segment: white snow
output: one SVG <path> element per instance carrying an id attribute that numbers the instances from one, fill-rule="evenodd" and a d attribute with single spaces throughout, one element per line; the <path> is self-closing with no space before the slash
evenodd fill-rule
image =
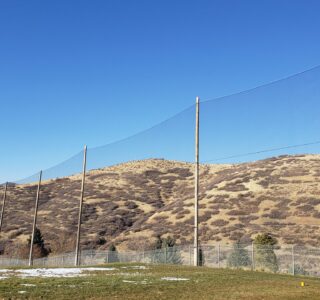
<path id="1" fill-rule="evenodd" d="M 147 284 L 147 281 L 145 280 L 139 281 L 125 280 L 121 280 L 125 283 L 129 283 L 138 284 Z"/>
<path id="2" fill-rule="evenodd" d="M 184 278 L 170 277 L 162 277 L 161 280 L 172 281 L 186 281 L 190 280 L 188 278 Z"/>
<path id="3" fill-rule="evenodd" d="M 123 282 L 128 283 L 137 283 L 135 281 L 127 280 L 123 280 Z"/>
<path id="4" fill-rule="evenodd" d="M 23 294 L 27 292 L 25 291 L 18 291 L 19 294 Z"/>
<path id="5" fill-rule="evenodd" d="M 148 269 L 144 266 L 129 266 L 127 267 L 125 266 L 120 268 L 125 269 L 134 269 L 143 270 Z"/>
<path id="6" fill-rule="evenodd" d="M 0 273 L 7 276 L 1 276 L 0 275 L 0 279 L 4 279 L 9 277 L 8 276 L 16 276 L 21 278 L 36 277 L 72 277 L 85 276 L 84 272 L 101 271 L 111 271 L 116 269 L 114 268 L 96 268 L 90 267 L 92 268 L 49 268 L 27 269 L 20 269 L 14 270 L 4 269 L 0 270 Z"/>
<path id="7" fill-rule="evenodd" d="M 7 277 L 9 276 L 0 276 L 0 280 L 5 279 L 9 278 Z"/>
<path id="8" fill-rule="evenodd" d="M 89 267 L 87 268 L 79 268 L 83 271 L 112 271 L 117 269 L 113 267 Z"/>
<path id="9" fill-rule="evenodd" d="M 22 286 L 30 287 L 34 287 L 37 285 L 33 284 L 19 284 Z"/>

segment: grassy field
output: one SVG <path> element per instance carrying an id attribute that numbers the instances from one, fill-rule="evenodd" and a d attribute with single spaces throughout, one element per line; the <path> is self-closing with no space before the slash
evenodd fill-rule
<path id="1" fill-rule="evenodd" d="M 116 264 L 107 266 L 115 268 L 113 270 L 95 271 L 88 273 L 84 272 L 81 277 L 63 278 L 20 278 L 13 276 L 0 280 L 0 299 L 7 299 L 247 299 L 320 299 L 320 279 L 307 277 L 293 277 L 289 275 L 278 275 L 259 272 L 205 268 L 198 268 L 182 266 L 146 266 L 143 270 L 134 265 Z M 305 281 L 306 287 L 299 286 L 301 281 Z"/>

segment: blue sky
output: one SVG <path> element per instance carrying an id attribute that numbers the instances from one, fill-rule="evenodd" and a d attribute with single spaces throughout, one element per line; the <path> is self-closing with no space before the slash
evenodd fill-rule
<path id="1" fill-rule="evenodd" d="M 92 147 L 112 142 L 140 131 L 157 123 L 194 103 L 195 96 L 199 95 L 203 99 L 209 99 L 237 92 L 297 73 L 320 64 L 320 46 L 319 37 L 320 20 L 318 16 L 320 1 L 138 1 L 12 1 L 0 1 L 0 92 L 1 114 L 0 181 L 21 178 L 54 165 L 80 151 L 85 143 Z M 243 106 L 236 101 L 231 106 L 234 111 Z M 281 137 L 284 145 L 294 141 Z M 260 134 L 252 130 L 250 139 Z M 314 134 L 306 137 L 307 141 L 314 139 Z"/>

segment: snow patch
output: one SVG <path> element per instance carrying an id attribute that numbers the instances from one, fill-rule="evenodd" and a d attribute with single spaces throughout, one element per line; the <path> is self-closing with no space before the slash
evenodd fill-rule
<path id="1" fill-rule="evenodd" d="M 90 267 L 92 268 L 49 268 L 27 269 L 22 269 L 14 270 L 4 269 L 0 270 L 0 272 L 8 276 L 0 276 L 0 279 L 4 279 L 9 277 L 10 276 L 16 276 L 21 278 L 36 277 L 45 277 L 43 278 L 51 277 L 75 277 L 84 276 L 86 275 L 82 273 L 96 271 L 111 271 L 116 269 L 114 268 L 96 268 Z"/>
<path id="2" fill-rule="evenodd" d="M 126 283 L 141 284 L 147 284 L 147 281 L 146 280 L 138 281 L 126 280 L 122 280 L 122 282 Z"/>
<path id="3" fill-rule="evenodd" d="M 34 287 L 37 285 L 33 284 L 19 284 L 22 286 L 30 287 Z"/>
<path id="4" fill-rule="evenodd" d="M 112 271 L 117 269 L 113 267 L 89 267 L 87 268 L 81 268 L 82 271 Z"/>
<path id="5" fill-rule="evenodd" d="M 188 278 L 184 278 L 170 277 L 162 277 L 161 280 L 172 281 L 186 281 L 190 280 Z"/>
<path id="6" fill-rule="evenodd" d="M 125 266 L 120 268 L 125 269 L 133 269 L 144 270 L 149 269 L 145 267 L 147 266 L 129 266 L 127 267 Z"/>

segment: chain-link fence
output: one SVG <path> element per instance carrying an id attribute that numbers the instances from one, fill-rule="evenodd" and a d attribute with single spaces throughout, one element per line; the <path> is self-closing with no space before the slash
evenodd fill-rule
<path id="1" fill-rule="evenodd" d="M 224 245 L 220 244 L 212 245 L 202 245 L 199 250 L 199 264 L 203 266 L 217 268 L 229 268 L 251 270 L 297 275 L 320 276 L 320 249 L 297 246 L 274 246 L 250 244 L 237 244 L 231 245 Z M 193 266 L 194 245 L 183 245 L 152 250 L 138 251 L 109 251 L 89 250 L 81 251 L 80 256 L 80 266 L 99 265 L 119 262 L 126 263 L 167 264 L 188 265 Z M 34 267 L 70 267 L 74 266 L 75 258 L 75 253 L 71 252 L 66 254 L 56 255 L 50 255 L 47 257 L 34 259 L 33 263 Z M 27 266 L 29 260 L 2 256 L 0 258 L 0 267 L 8 267 Z"/>

